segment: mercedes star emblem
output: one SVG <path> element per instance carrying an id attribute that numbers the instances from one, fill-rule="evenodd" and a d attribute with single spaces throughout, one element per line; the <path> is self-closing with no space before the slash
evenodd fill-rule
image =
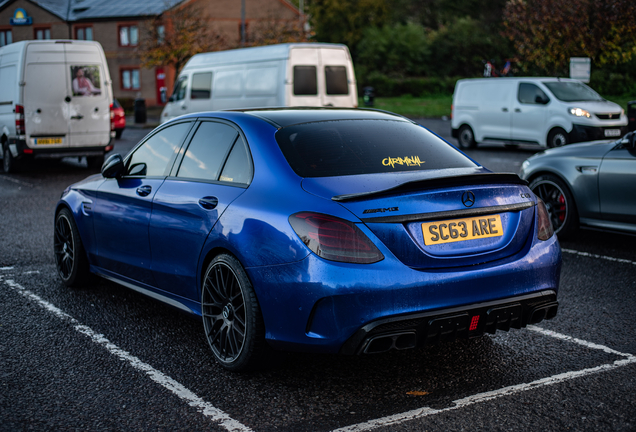
<path id="1" fill-rule="evenodd" d="M 475 196 L 473 192 L 469 191 L 463 193 L 462 198 L 462 203 L 467 207 L 472 207 L 475 202 Z"/>

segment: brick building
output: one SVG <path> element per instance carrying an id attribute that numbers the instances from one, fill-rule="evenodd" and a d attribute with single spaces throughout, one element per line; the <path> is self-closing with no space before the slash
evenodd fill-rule
<path id="1" fill-rule="evenodd" d="M 274 17 L 280 21 L 295 22 L 299 20 L 299 11 L 288 0 L 0 0 L 0 46 L 23 40 L 44 39 L 77 39 L 98 41 L 102 45 L 107 57 L 115 97 L 123 101 L 143 97 L 148 106 L 161 105 L 160 89 L 165 86 L 171 94 L 175 76 L 173 68 L 166 66 L 160 66 L 150 69 L 142 67 L 138 48 L 142 42 L 145 26 L 154 25 L 155 19 L 169 13 L 177 8 L 197 6 L 226 43 L 226 48 L 239 48 L 241 41 L 242 3 L 244 1 L 245 21 L 248 34 L 251 27 Z"/>

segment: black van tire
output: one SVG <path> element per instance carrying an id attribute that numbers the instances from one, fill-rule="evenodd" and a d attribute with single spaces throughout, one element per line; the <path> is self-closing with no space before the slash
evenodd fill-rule
<path id="1" fill-rule="evenodd" d="M 569 141 L 567 132 L 561 128 L 554 128 L 549 132 L 547 140 L 547 147 L 551 148 L 558 147 L 568 144 Z"/>
<path id="2" fill-rule="evenodd" d="M 458 141 L 460 148 L 467 149 L 476 147 L 476 142 L 474 138 L 474 133 L 470 126 L 466 125 L 462 125 L 459 130 L 458 135 Z"/>
<path id="3" fill-rule="evenodd" d="M 3 169 L 5 173 L 14 173 L 16 170 L 16 162 L 12 155 L 11 154 L 9 147 L 5 144 L 3 147 Z"/>

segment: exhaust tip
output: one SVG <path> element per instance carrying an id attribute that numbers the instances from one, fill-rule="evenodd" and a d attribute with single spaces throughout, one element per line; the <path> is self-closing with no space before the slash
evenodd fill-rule
<path id="1" fill-rule="evenodd" d="M 410 332 L 405 332 L 381 335 L 370 338 L 363 351 L 366 354 L 373 354 L 386 352 L 392 349 L 402 350 L 406 349 L 415 348 L 417 341 L 416 333 L 412 331 Z"/>

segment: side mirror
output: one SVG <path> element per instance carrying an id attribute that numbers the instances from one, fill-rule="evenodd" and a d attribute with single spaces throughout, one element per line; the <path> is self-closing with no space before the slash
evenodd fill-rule
<path id="1" fill-rule="evenodd" d="M 108 178 L 117 178 L 121 177 L 123 173 L 125 168 L 122 156 L 119 154 L 113 154 L 106 160 L 102 166 L 101 172 L 103 177 Z"/>
<path id="2" fill-rule="evenodd" d="M 632 132 L 627 136 L 628 142 L 628 148 L 631 149 L 635 149 L 636 147 L 636 132 Z"/>
<path id="3" fill-rule="evenodd" d="M 168 102 L 174 102 L 174 95 L 172 95 L 168 98 Z"/>
<path id="4" fill-rule="evenodd" d="M 550 101 L 546 98 L 545 100 L 542 96 L 538 95 L 536 95 L 535 98 L 535 103 L 540 104 L 544 104 L 544 105 L 548 103 Z"/>

